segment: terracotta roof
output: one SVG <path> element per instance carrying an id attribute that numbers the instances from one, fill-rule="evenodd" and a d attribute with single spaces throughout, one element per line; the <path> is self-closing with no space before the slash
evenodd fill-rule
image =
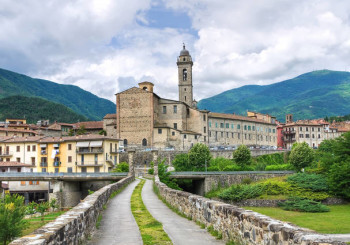
<path id="1" fill-rule="evenodd" d="M 267 122 L 263 120 L 252 118 L 249 117 L 232 114 L 228 114 L 220 113 L 210 112 L 208 116 L 214 118 L 231 119 L 245 121 L 255 122 L 260 123 L 272 125 L 276 125 L 275 124 Z"/>
<path id="2" fill-rule="evenodd" d="M 104 118 L 102 119 L 116 119 L 116 114 L 106 114 Z"/>
<path id="3" fill-rule="evenodd" d="M 180 133 L 185 134 L 190 134 L 197 135 L 201 135 L 201 133 L 197 133 L 193 131 L 183 131 Z"/>
<path id="4" fill-rule="evenodd" d="M 0 167 L 35 167 L 35 165 L 26 164 L 18 162 L 12 161 L 8 162 L 0 162 Z"/>
<path id="5" fill-rule="evenodd" d="M 31 133 L 36 134 L 36 132 L 32 130 L 16 129 L 4 128 L 0 128 L 0 131 L 14 132 L 25 133 Z"/>
<path id="6" fill-rule="evenodd" d="M 77 129 L 81 127 L 80 126 L 84 125 L 85 129 L 103 129 L 103 121 L 88 121 L 86 122 L 79 122 L 75 124 L 75 125 Z"/>
<path id="7" fill-rule="evenodd" d="M 41 139 L 45 137 L 42 136 L 32 136 L 28 137 L 8 137 L 2 141 L 6 143 L 9 142 L 7 143 L 16 142 L 36 142 Z"/>
<path id="8" fill-rule="evenodd" d="M 102 135 L 94 134 L 90 134 L 88 135 L 71 136 L 61 137 L 45 137 L 38 141 L 38 143 L 56 143 L 68 141 L 77 141 L 96 140 L 115 140 L 122 141 L 119 139 Z"/>

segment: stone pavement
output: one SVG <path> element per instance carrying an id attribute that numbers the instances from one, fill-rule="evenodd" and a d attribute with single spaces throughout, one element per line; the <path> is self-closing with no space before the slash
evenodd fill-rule
<path id="1" fill-rule="evenodd" d="M 190 245 L 225 244 L 222 240 L 217 240 L 212 236 L 204 229 L 202 229 L 192 221 L 187 220 L 187 219 L 180 216 L 169 209 L 162 201 L 158 199 L 157 195 L 153 191 L 153 182 L 147 179 L 142 191 L 142 198 L 144 203 L 146 207 L 153 217 L 163 224 L 163 227 L 166 233 L 168 234 L 174 245 L 182 245 L 186 244 Z"/>
<path id="2" fill-rule="evenodd" d="M 131 183 L 120 193 L 111 200 L 109 201 L 107 209 L 102 213 L 103 217 L 101 221 L 99 229 L 97 230 L 92 239 L 88 244 L 91 245 L 112 245 L 116 244 L 127 245 L 134 245 L 143 244 L 141 236 L 136 222 L 131 211 L 130 202 L 132 193 L 134 189 L 139 182 L 137 179 Z"/>

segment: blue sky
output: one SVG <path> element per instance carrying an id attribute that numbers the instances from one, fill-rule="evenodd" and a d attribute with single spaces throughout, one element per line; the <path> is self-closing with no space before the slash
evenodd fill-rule
<path id="1" fill-rule="evenodd" d="M 193 74 L 195 100 L 199 100 L 226 90 L 249 84 L 269 84 L 291 78 L 306 72 L 320 69 L 349 70 L 350 42 L 350 27 L 349 23 L 350 3 L 345 0 L 334 1 L 328 0 L 290 1 L 260 0 L 231 0 L 194 0 L 190 1 L 150 0 L 30 0 L 22 1 L 0 0 L 0 67 L 35 77 L 46 79 L 60 83 L 77 85 L 100 96 L 114 101 L 114 94 L 145 80 L 154 82 L 156 94 L 173 100 L 178 97 L 176 60 L 184 41 L 194 61 Z"/>

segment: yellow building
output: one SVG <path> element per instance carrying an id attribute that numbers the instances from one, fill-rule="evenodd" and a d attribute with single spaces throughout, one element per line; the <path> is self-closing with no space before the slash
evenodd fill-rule
<path id="1" fill-rule="evenodd" d="M 99 135 L 80 135 L 82 136 L 62 137 L 49 137 L 43 138 L 38 141 L 38 159 L 39 163 L 37 167 L 38 172 L 48 172 L 57 173 L 61 172 L 74 173 L 86 172 L 90 173 L 107 172 L 111 170 L 115 165 L 119 163 L 119 158 L 118 153 L 120 140 Z"/>

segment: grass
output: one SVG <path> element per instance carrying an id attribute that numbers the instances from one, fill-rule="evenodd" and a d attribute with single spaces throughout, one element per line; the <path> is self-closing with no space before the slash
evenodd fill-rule
<path id="1" fill-rule="evenodd" d="M 131 199 L 131 209 L 140 231 L 142 239 L 144 244 L 148 245 L 157 244 L 163 245 L 164 244 L 172 244 L 172 243 L 166 232 L 163 229 L 162 224 L 153 218 L 146 208 L 142 200 L 141 192 L 144 184 L 146 180 L 142 180 L 136 187 L 133 192 Z"/>
<path id="2" fill-rule="evenodd" d="M 42 218 L 44 218 L 43 222 L 41 219 L 42 217 L 40 216 L 27 219 L 26 220 L 28 224 L 26 229 L 23 230 L 22 234 L 23 236 L 31 234 L 32 232 L 46 224 L 54 220 L 59 216 L 64 213 L 66 212 L 64 211 L 58 211 L 46 215 Z"/>
<path id="3" fill-rule="evenodd" d="M 96 222 L 96 228 L 99 229 L 100 227 L 101 222 L 102 218 L 102 214 L 99 214 L 99 215 Z"/>
<path id="4" fill-rule="evenodd" d="M 246 209 L 252 210 L 271 217 L 275 218 L 279 220 L 290 222 L 299 226 L 311 229 L 316 231 L 320 233 L 331 234 L 341 234 L 350 233 L 350 204 L 345 205 L 334 205 L 330 206 L 330 212 L 324 213 L 307 213 L 291 211 L 286 211 L 279 208 L 263 207 L 243 207 Z"/>

